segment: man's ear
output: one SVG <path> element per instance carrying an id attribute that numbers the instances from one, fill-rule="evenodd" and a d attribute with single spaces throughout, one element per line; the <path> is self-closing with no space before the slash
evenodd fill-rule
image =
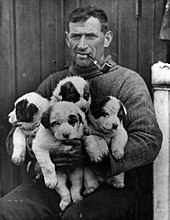
<path id="1" fill-rule="evenodd" d="M 104 43 L 104 47 L 108 47 L 112 41 L 113 35 L 112 31 L 109 31 L 105 33 L 104 38 L 105 36 Z"/>
<path id="2" fill-rule="evenodd" d="M 69 35 L 67 31 L 65 31 L 65 40 L 68 47 L 69 49 L 70 45 L 69 40 Z"/>

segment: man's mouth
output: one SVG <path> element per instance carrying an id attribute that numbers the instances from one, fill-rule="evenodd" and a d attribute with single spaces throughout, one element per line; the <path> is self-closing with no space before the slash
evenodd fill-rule
<path id="1" fill-rule="evenodd" d="M 82 53 L 78 52 L 77 55 L 78 57 L 87 59 L 88 57 L 89 59 L 89 53 Z"/>

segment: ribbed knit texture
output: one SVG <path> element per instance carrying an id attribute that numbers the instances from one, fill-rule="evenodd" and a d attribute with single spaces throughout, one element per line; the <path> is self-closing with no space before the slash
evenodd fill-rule
<path id="1" fill-rule="evenodd" d="M 123 160 L 118 162 L 113 159 L 111 161 L 111 169 L 113 175 L 144 165 L 148 164 L 154 161 L 160 150 L 162 141 L 162 134 L 160 130 L 156 119 L 152 101 L 149 93 L 145 83 L 141 76 L 135 72 L 126 68 L 117 65 L 112 61 L 110 55 L 106 58 L 113 66 L 109 72 L 104 74 L 99 71 L 96 66 L 92 66 L 85 70 L 79 68 L 75 65 L 72 64 L 70 68 L 66 70 L 52 74 L 38 87 L 37 92 L 48 98 L 50 97 L 57 83 L 64 77 L 72 75 L 80 75 L 89 81 L 91 89 L 92 99 L 99 99 L 104 97 L 108 95 L 112 95 L 120 99 L 125 106 L 127 110 L 127 116 L 124 122 L 124 126 L 128 133 L 128 140 L 127 144 L 125 148 L 125 156 Z"/>

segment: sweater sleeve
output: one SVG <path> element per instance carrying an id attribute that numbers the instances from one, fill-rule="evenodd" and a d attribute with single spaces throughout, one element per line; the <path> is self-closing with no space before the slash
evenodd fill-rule
<path id="1" fill-rule="evenodd" d="M 130 75 L 127 73 L 128 75 L 123 82 L 120 88 L 119 92 L 118 97 L 124 104 L 127 110 L 127 116 L 124 122 L 124 126 L 128 133 L 128 140 L 125 149 L 125 158 L 121 161 L 117 162 L 112 158 L 111 163 L 112 161 L 112 174 L 118 174 L 125 171 L 145 165 L 153 162 L 160 150 L 162 141 L 162 133 L 158 125 L 154 110 L 152 101 L 149 92 L 143 79 L 139 75 L 135 73 Z"/>
<path id="2" fill-rule="evenodd" d="M 40 94 L 44 97 L 49 99 L 51 97 L 54 90 L 59 81 L 64 78 L 68 76 L 69 76 L 69 72 L 68 69 L 65 69 L 65 70 L 58 72 L 56 72 L 48 76 L 38 87 L 36 91 L 36 92 Z"/>

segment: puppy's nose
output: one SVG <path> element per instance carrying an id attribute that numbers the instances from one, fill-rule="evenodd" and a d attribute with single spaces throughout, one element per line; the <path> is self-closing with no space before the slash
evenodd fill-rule
<path id="1" fill-rule="evenodd" d="M 63 137 L 67 139 L 68 139 L 70 135 L 69 131 L 68 133 L 63 133 Z"/>
<path id="2" fill-rule="evenodd" d="M 117 129 L 118 125 L 117 123 L 113 123 L 112 125 L 112 129 Z"/>

